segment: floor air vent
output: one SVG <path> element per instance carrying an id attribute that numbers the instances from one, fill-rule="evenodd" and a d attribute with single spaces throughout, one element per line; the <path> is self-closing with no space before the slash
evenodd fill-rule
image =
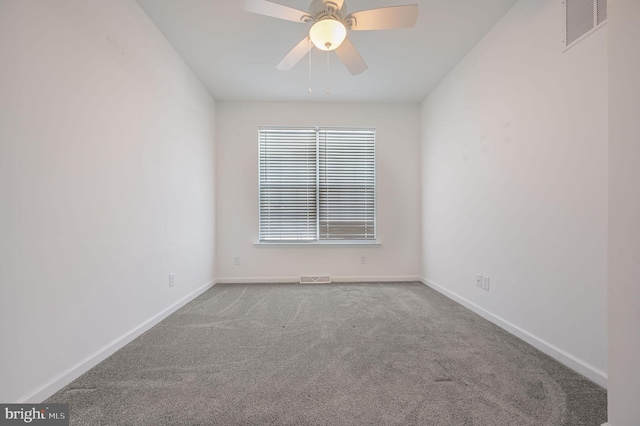
<path id="1" fill-rule="evenodd" d="M 324 284 L 331 283 L 331 276 L 325 275 L 327 276 L 301 276 L 300 279 L 300 284 Z"/>

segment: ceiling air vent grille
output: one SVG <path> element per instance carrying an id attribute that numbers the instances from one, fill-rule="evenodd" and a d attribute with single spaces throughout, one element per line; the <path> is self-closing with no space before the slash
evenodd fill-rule
<path id="1" fill-rule="evenodd" d="M 564 45 L 567 49 L 577 43 L 605 23 L 607 16 L 607 0 L 564 0 L 565 22 L 565 31 Z"/>
<path id="2" fill-rule="evenodd" d="M 596 0 L 597 4 L 596 11 L 597 16 L 596 19 L 596 25 L 600 25 L 601 24 L 607 20 L 607 0 Z"/>

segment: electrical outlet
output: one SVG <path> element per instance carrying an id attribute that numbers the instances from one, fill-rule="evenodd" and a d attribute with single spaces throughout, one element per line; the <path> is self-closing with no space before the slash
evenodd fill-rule
<path id="1" fill-rule="evenodd" d="M 170 273 L 169 276 L 169 287 L 173 287 L 175 283 L 175 273 Z"/>
<path id="2" fill-rule="evenodd" d="M 483 274 L 482 279 L 482 288 L 487 291 L 491 290 L 490 289 L 490 277 L 488 276 L 484 276 Z"/>
<path id="3" fill-rule="evenodd" d="M 475 279 L 476 284 L 478 287 L 482 287 L 482 276 L 479 272 L 477 275 L 476 273 L 476 281 Z"/>
<path id="4" fill-rule="evenodd" d="M 366 256 L 361 256 L 360 261 L 361 264 L 365 264 L 367 263 L 367 259 Z"/>
<path id="5" fill-rule="evenodd" d="M 241 258 L 240 256 L 236 256 L 234 259 L 234 265 L 240 265 L 241 263 Z"/>

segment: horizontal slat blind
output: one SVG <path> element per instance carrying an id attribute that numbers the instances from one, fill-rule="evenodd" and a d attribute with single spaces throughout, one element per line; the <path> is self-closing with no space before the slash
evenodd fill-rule
<path id="1" fill-rule="evenodd" d="M 375 129 L 329 128 L 293 128 L 259 127 L 259 240 L 264 241 L 364 240 L 375 240 Z"/>
<path id="2" fill-rule="evenodd" d="M 317 195 L 316 130 L 307 128 L 266 128 L 260 127 L 259 132 L 259 235 L 260 241 L 297 240 L 315 240 L 317 236 L 317 214 L 316 201 Z"/>
<path id="3" fill-rule="evenodd" d="M 362 240 L 375 239 L 375 129 L 346 129 L 342 128 L 328 129 L 319 129 L 319 238 L 331 240 Z"/>

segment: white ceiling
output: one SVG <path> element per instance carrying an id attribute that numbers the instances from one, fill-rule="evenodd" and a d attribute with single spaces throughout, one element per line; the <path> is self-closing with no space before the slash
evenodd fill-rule
<path id="1" fill-rule="evenodd" d="M 415 28 L 379 31 L 353 31 L 348 35 L 370 67 L 363 73 L 352 77 L 332 51 L 329 57 L 329 72 L 327 72 L 327 54 L 314 49 L 312 53 L 311 84 L 313 92 L 309 93 L 309 61 L 307 56 L 291 71 L 278 71 L 275 66 L 308 32 L 308 24 L 297 23 L 249 13 L 241 9 L 239 0 L 136 0 L 217 100 L 352 102 L 420 102 L 510 8 L 517 0 L 345 0 L 350 12 L 387 6 L 418 3 L 419 17 Z M 307 12 L 311 0 L 277 0 L 282 4 Z M 328 84 L 331 94 L 326 94 Z"/>

